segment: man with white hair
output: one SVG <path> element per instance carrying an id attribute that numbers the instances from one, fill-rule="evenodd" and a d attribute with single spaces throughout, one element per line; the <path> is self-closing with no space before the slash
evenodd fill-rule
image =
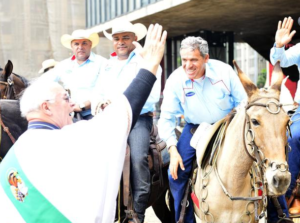
<path id="1" fill-rule="evenodd" d="M 99 42 L 99 37 L 97 33 L 91 33 L 87 30 L 74 30 L 72 35 L 66 34 L 61 37 L 61 42 L 63 46 L 67 48 L 72 50 L 73 56 L 62 61 L 54 68 L 55 72 L 49 72 L 42 77 L 56 81 L 61 81 L 65 89 L 70 89 L 72 98 L 75 104 L 74 107 L 74 111 L 80 114 L 81 118 L 87 120 L 93 117 L 91 114 L 91 104 L 90 99 L 97 80 L 102 66 L 106 60 L 105 58 L 92 52 L 91 49 L 95 47 Z"/>
<path id="2" fill-rule="evenodd" d="M 235 107 L 243 100 L 247 98 L 245 91 L 237 75 L 229 65 L 217 60 L 209 59 L 208 42 L 200 37 L 188 37 L 181 42 L 180 51 L 182 66 L 176 69 L 169 77 L 165 86 L 163 103 L 161 109 L 161 115 L 158 124 L 159 133 L 161 138 L 166 141 L 170 155 L 169 178 L 170 189 L 174 199 L 175 213 L 175 220 L 183 222 L 195 223 L 193 205 L 188 205 L 185 216 L 181 214 L 181 204 L 184 197 L 185 188 L 188 182 L 190 174 L 192 170 L 193 161 L 197 151 L 189 145 L 192 137 L 192 129 L 197 127 L 203 122 L 212 124 L 222 119 Z M 176 117 L 183 114 L 187 123 L 183 130 L 178 143 L 175 135 Z M 192 204 L 191 198 L 188 203 Z"/>
<path id="3" fill-rule="evenodd" d="M 103 101 L 102 109 L 117 95 L 127 88 L 138 73 L 140 67 L 143 66 L 144 62 L 143 58 L 139 55 L 135 49 L 134 41 L 138 41 L 145 37 L 147 30 L 145 26 L 139 23 L 133 24 L 127 21 L 119 20 L 112 26 L 112 33 L 110 34 L 104 31 L 104 35 L 110 40 L 112 41 L 115 52 L 111 56 L 111 57 L 101 71 L 95 90 L 95 101 Z M 131 160 L 130 171 L 131 184 L 132 190 L 134 211 L 136 212 L 140 222 L 144 221 L 145 214 L 150 194 L 150 172 L 148 164 L 148 155 L 150 139 L 150 134 L 153 123 L 153 117 L 154 105 L 160 100 L 161 84 L 161 74 L 162 70 L 160 66 L 156 74 L 157 80 L 153 88 L 149 97 L 144 105 L 139 118 L 135 126 L 129 136 L 128 142 L 130 147 L 130 162 Z"/>
<path id="4" fill-rule="evenodd" d="M 121 94 L 101 113 L 97 115 L 91 120 L 78 122 L 71 125 L 72 120 L 68 113 L 73 111 L 74 105 L 66 91 L 58 83 L 46 81 L 40 79 L 28 87 L 25 91 L 20 102 L 22 115 L 26 117 L 29 123 L 28 129 L 17 141 L 3 160 L 0 166 L 0 210 L 6 210 L 1 212 L 0 222 L 8 222 L 21 223 L 30 222 L 34 223 L 51 222 L 82 222 L 113 223 L 114 219 L 118 189 L 124 162 L 127 139 L 130 131 L 134 126 L 156 80 L 155 75 L 163 55 L 167 32 L 162 33 L 162 28 L 159 24 L 149 27 L 148 35 L 145 46 L 140 52 L 146 62 L 128 88 Z"/>

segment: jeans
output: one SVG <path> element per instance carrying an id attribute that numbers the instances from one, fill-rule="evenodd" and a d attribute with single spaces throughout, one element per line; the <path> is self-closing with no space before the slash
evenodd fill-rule
<path id="1" fill-rule="evenodd" d="M 131 184 L 132 188 L 134 209 L 137 214 L 140 221 L 144 222 L 145 212 L 148 203 L 150 192 L 150 172 L 148 164 L 148 155 L 150 140 L 150 133 L 152 128 L 153 122 L 152 117 L 148 116 L 140 116 L 129 136 L 128 140 L 130 148 L 131 168 Z"/>
<path id="2" fill-rule="evenodd" d="M 178 166 L 178 179 L 176 180 L 173 179 L 170 173 L 170 170 L 168 170 L 168 175 L 170 187 L 171 192 L 174 199 L 175 217 L 176 222 L 179 220 L 181 208 L 181 202 L 184 196 L 186 186 L 189 179 L 193 164 L 194 159 L 196 154 L 196 150 L 190 146 L 190 141 L 192 137 L 191 131 L 190 133 L 190 129 L 198 126 L 191 124 L 187 124 L 184 128 L 180 138 L 177 144 L 177 149 L 182 158 L 185 169 L 184 171 Z M 186 210 L 184 221 L 186 223 L 195 223 L 194 211 L 193 207 L 193 203 L 189 195 L 188 197 L 189 205 Z"/>
<path id="3" fill-rule="evenodd" d="M 288 190 L 286 194 L 287 197 L 291 197 L 292 191 L 296 185 L 296 180 L 298 175 L 300 171 L 300 105 L 291 119 L 292 121 L 292 125 L 290 126 L 291 130 L 292 138 L 289 138 L 288 141 L 291 148 L 291 152 L 289 154 L 289 158 L 288 162 L 289 166 L 289 170 L 291 173 L 291 183 Z"/>

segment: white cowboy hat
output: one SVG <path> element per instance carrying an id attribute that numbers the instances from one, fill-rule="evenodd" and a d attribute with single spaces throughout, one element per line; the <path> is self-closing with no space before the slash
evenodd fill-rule
<path id="1" fill-rule="evenodd" d="M 42 67 L 39 71 L 39 74 L 45 73 L 44 72 L 47 68 L 54 67 L 56 66 L 54 65 L 56 65 L 60 62 L 58 62 L 53 59 L 48 59 L 44 61 L 43 60 Z"/>
<path id="2" fill-rule="evenodd" d="M 112 33 L 110 34 L 103 30 L 104 35 L 110 40 L 113 40 L 113 37 L 111 37 L 115 34 L 129 32 L 134 33 L 137 37 L 137 41 L 138 41 L 145 37 L 147 33 L 147 29 L 144 25 L 140 23 L 132 24 L 131 22 L 127 21 L 117 20 L 119 21 L 115 23 L 112 28 Z"/>
<path id="3" fill-rule="evenodd" d="M 97 33 L 92 33 L 86 30 L 79 29 L 81 30 L 77 30 L 73 31 L 72 35 L 66 34 L 62 35 L 61 40 L 62 45 L 67 48 L 70 49 L 71 49 L 71 42 L 74 40 L 83 39 L 87 39 L 91 41 L 92 43 L 92 48 L 94 48 L 99 42 L 99 37 Z"/>

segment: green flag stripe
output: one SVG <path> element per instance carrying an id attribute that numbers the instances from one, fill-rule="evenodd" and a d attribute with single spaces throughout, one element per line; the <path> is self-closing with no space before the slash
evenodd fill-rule
<path id="1" fill-rule="evenodd" d="M 26 222 L 33 222 L 37 223 L 41 222 L 54 223 L 64 223 L 71 222 L 58 210 L 39 192 L 29 180 L 26 176 L 18 162 L 16 155 L 15 157 L 14 145 L 7 154 L 0 166 L 0 184 L 3 188 L 6 194 L 22 217 Z M 13 171 L 17 171 L 20 178 L 25 185 L 28 189 L 28 193 L 22 202 L 16 199 L 11 189 L 11 186 L 8 180 L 9 174 Z"/>

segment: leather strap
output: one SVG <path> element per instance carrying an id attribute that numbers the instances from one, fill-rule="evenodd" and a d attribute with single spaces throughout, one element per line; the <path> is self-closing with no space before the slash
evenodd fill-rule
<path id="1" fill-rule="evenodd" d="M 276 209 L 278 215 L 279 221 L 278 219 L 277 223 L 283 222 L 281 223 L 293 223 L 293 221 L 289 218 L 287 218 L 285 213 L 283 213 L 283 211 L 278 201 L 277 197 L 271 197 L 271 199 Z"/>
<path id="2" fill-rule="evenodd" d="M 127 208 L 127 210 L 125 210 L 126 216 L 122 223 L 125 223 L 127 219 L 128 220 L 132 221 L 135 223 L 140 223 L 139 219 L 138 219 L 137 215 L 134 210 L 133 205 L 132 192 L 130 184 L 130 149 L 129 145 L 127 145 L 126 150 L 125 160 L 123 170 L 123 203 Z"/>
<path id="3" fill-rule="evenodd" d="M 3 128 L 3 130 L 7 133 L 11 140 L 13 144 L 14 144 L 16 140 L 15 139 L 10 132 L 8 127 L 6 127 L 2 120 L 1 113 L 1 106 L 0 108 L 0 123 Z"/>
<path id="4" fill-rule="evenodd" d="M 190 193 L 192 179 L 193 177 L 193 173 L 196 166 L 196 159 L 194 159 L 192 168 L 189 178 L 188 182 L 187 182 L 185 191 L 184 196 L 181 202 L 181 208 L 180 215 L 179 219 L 177 223 L 184 223 L 184 220 L 186 208 L 188 205 L 192 205 L 193 204 L 188 204 L 187 206 L 189 191 Z"/>
<path id="5" fill-rule="evenodd" d="M 125 160 L 123 170 L 123 202 L 124 206 L 128 206 L 129 193 L 130 181 L 130 150 L 129 145 L 127 145 L 126 150 Z"/>

